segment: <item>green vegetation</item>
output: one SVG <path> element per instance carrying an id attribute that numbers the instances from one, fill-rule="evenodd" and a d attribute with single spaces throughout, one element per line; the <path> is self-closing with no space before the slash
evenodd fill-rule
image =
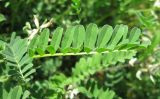
<path id="1" fill-rule="evenodd" d="M 159 46 L 160 42 L 160 23 L 159 18 L 160 4 L 160 0 L 80 0 L 23 0 L 19 1 L 15 0 L 11 0 L 5 1 L 1 0 L 0 3 L 0 99 L 147 99 L 160 99 L 160 50 Z"/>

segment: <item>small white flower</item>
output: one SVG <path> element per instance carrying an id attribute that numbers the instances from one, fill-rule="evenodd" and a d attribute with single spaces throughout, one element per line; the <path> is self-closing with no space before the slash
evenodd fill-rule
<path id="1" fill-rule="evenodd" d="M 152 75 L 150 75 L 151 82 L 152 81 L 155 85 L 155 81 Z"/>
<path id="2" fill-rule="evenodd" d="M 67 89 L 68 89 L 66 96 L 66 99 L 70 98 L 68 99 L 74 99 L 75 97 L 75 95 L 76 97 L 79 92 L 78 89 L 73 87 L 73 85 L 69 85 Z"/>
<path id="3" fill-rule="evenodd" d="M 70 94 L 69 98 L 71 99 L 75 99 L 73 98 L 79 93 L 78 89 L 73 89 Z"/>
<path id="4" fill-rule="evenodd" d="M 71 92 L 75 95 L 77 95 L 79 93 L 78 89 L 75 89 Z"/>
<path id="5" fill-rule="evenodd" d="M 37 16 L 35 14 L 34 17 L 34 22 L 37 28 L 39 28 L 39 21 Z"/>
<path id="6" fill-rule="evenodd" d="M 136 77 L 140 80 L 142 80 L 141 76 L 142 72 L 140 69 L 138 72 L 137 70 Z"/>
<path id="7" fill-rule="evenodd" d="M 28 39 L 29 41 L 28 45 L 30 42 L 36 34 L 40 33 L 38 32 L 45 28 L 50 27 L 48 26 L 52 25 L 52 23 L 53 19 L 52 19 L 47 22 L 45 22 L 40 26 L 38 18 L 35 14 L 34 17 L 34 23 L 36 27 L 35 29 L 32 29 L 30 25 L 30 23 L 26 23 L 27 27 L 28 26 L 27 30 L 26 30 L 29 35 Z"/>
<path id="8" fill-rule="evenodd" d="M 33 39 L 33 37 L 37 34 L 39 30 L 38 29 L 34 29 L 32 30 L 28 30 L 29 35 L 30 34 L 28 38 L 29 40 Z"/>
<path id="9" fill-rule="evenodd" d="M 52 23 L 53 20 L 51 19 L 49 22 L 45 23 L 40 26 L 41 29 L 49 27 Z"/>
<path id="10" fill-rule="evenodd" d="M 133 66 L 134 66 L 134 65 L 137 60 L 137 58 L 132 58 L 129 62 L 130 65 Z"/>

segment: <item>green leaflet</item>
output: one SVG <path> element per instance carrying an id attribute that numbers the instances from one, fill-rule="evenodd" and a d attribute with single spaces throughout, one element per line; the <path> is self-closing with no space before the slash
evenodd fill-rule
<path id="1" fill-rule="evenodd" d="M 97 37 L 98 32 L 98 28 L 96 24 L 91 23 L 91 24 L 88 25 L 86 29 L 86 32 L 84 44 L 84 50 L 87 52 L 89 52 L 95 48 L 95 45 Z"/>
<path id="2" fill-rule="evenodd" d="M 37 40 L 39 40 L 39 36 L 35 36 L 31 41 L 28 47 L 29 48 L 33 49 L 32 48 L 34 49 L 38 47 L 37 46 L 39 41 Z"/>
<path id="3" fill-rule="evenodd" d="M 128 42 L 129 44 L 128 33 L 128 27 L 129 26 L 125 25 L 122 27 L 124 28 L 124 32 L 123 36 L 121 40 L 115 48 L 116 49 L 125 49 L 126 46 L 129 47 Z"/>
<path id="4" fill-rule="evenodd" d="M 29 55 L 32 56 L 35 54 L 35 50 L 37 47 L 39 40 L 39 36 L 35 36 L 31 41 L 28 47 L 29 49 Z"/>
<path id="5" fill-rule="evenodd" d="M 41 55 L 45 54 L 45 51 L 48 45 L 49 36 L 50 32 L 49 29 L 46 29 L 42 30 L 42 32 L 40 34 L 38 45 L 36 51 Z"/>
<path id="6" fill-rule="evenodd" d="M 4 15 L 0 13 L 0 23 L 6 20 L 6 19 Z"/>
<path id="7" fill-rule="evenodd" d="M 27 99 L 29 97 L 30 93 L 27 89 L 23 94 L 22 99 Z"/>
<path id="8" fill-rule="evenodd" d="M 111 40 L 108 45 L 107 48 L 113 50 L 121 39 L 125 31 L 125 27 L 124 29 L 123 25 L 116 25 L 116 27 L 115 27 L 112 35 Z"/>
<path id="9" fill-rule="evenodd" d="M 0 54 L 2 49 L 3 50 L 5 46 L 5 42 L 1 40 L 0 41 Z"/>
<path id="10" fill-rule="evenodd" d="M 123 36 L 121 42 L 117 45 L 120 46 L 121 46 L 128 43 L 129 42 L 128 35 L 128 27 L 129 26 L 125 25 L 123 26 L 124 30 Z"/>
<path id="11" fill-rule="evenodd" d="M 75 25 L 74 37 L 72 45 L 72 50 L 75 52 L 79 52 L 80 51 L 84 41 L 85 37 L 85 27 L 84 29 L 83 25 L 77 25 L 76 27 Z"/>
<path id="12" fill-rule="evenodd" d="M 57 28 L 56 28 L 54 32 L 53 33 L 53 34 L 50 46 L 47 48 L 50 53 L 54 54 L 57 50 L 59 48 L 62 36 L 63 32 L 63 28 L 59 27 Z"/>
<path id="13" fill-rule="evenodd" d="M 128 35 L 128 26 L 127 25 L 123 25 L 124 31 L 123 36 L 123 40 L 122 41 L 126 40 Z"/>
<path id="14" fill-rule="evenodd" d="M 134 43 L 135 42 L 136 43 L 140 36 L 141 32 L 141 30 L 139 28 L 135 27 L 130 31 L 129 39 L 130 43 Z"/>
<path id="15" fill-rule="evenodd" d="M 16 33 L 14 31 L 11 36 L 10 43 L 11 44 L 12 44 L 16 36 Z"/>
<path id="16" fill-rule="evenodd" d="M 70 48 L 71 45 L 74 37 L 74 31 L 75 27 L 71 26 L 69 27 L 68 27 L 64 35 L 61 45 L 61 51 L 64 53 L 69 52 Z"/>
<path id="17" fill-rule="evenodd" d="M 108 25 L 104 25 L 100 30 L 99 34 L 98 32 L 98 38 L 96 46 L 97 44 L 97 50 L 100 51 L 100 52 L 105 50 L 106 45 L 109 41 L 112 35 L 113 29 L 112 27 Z"/>

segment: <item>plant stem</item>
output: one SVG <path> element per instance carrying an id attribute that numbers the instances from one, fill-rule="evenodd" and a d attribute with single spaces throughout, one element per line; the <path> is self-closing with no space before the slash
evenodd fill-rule
<path id="1" fill-rule="evenodd" d="M 40 58 L 45 57 L 58 56 L 72 56 L 85 55 L 97 54 L 99 52 L 91 52 L 89 53 L 85 52 L 81 52 L 79 53 L 61 53 L 51 54 L 47 54 L 40 56 L 42 55 L 36 55 L 32 57 L 35 58 Z M 108 53 L 108 51 L 104 51 L 106 52 L 102 52 L 104 53 Z"/>
<path id="2" fill-rule="evenodd" d="M 34 55 L 33 58 L 40 58 L 47 57 L 60 56 L 74 56 L 85 55 L 89 55 L 98 54 L 99 52 L 94 51 L 87 53 L 87 52 L 73 53 L 60 53 L 50 54 L 38 55 Z M 103 53 L 101 54 L 108 53 L 109 53 L 109 51 L 100 52 Z M 112 51 L 114 52 L 119 51 L 117 50 Z M 121 51 L 128 51 L 126 50 L 119 50 Z"/>

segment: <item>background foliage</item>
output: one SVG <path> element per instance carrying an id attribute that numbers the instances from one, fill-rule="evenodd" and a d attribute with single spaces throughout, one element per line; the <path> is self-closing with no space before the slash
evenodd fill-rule
<path id="1" fill-rule="evenodd" d="M 77 99 L 80 98 L 84 99 L 93 98 L 104 99 L 107 97 L 111 99 L 113 98 L 126 99 L 149 99 L 160 99 L 160 50 L 159 46 L 160 42 L 160 28 L 159 30 L 160 22 L 159 16 L 160 8 L 160 0 L 0 0 L 0 71 L 0 97 L 3 99 L 26 99 L 26 97 L 33 99 L 55 99 L 72 98 L 72 96 Z M 95 23 L 99 28 L 107 24 L 108 24 L 114 27 L 118 24 L 124 24 L 128 26 L 130 31 L 135 26 L 141 29 L 142 33 L 140 36 L 140 42 L 146 42 L 150 39 L 151 43 L 146 50 L 138 50 L 138 53 L 132 58 L 122 57 L 112 60 L 108 67 L 108 65 L 104 67 L 103 60 L 99 60 L 101 56 L 84 55 L 82 56 L 65 56 L 38 58 L 32 60 L 27 51 L 27 40 L 21 39 L 22 38 L 32 38 L 31 33 L 35 33 L 37 32 L 44 35 L 40 35 L 40 39 L 47 35 L 41 32 L 50 30 L 52 31 L 58 28 L 56 27 L 61 27 L 65 30 L 72 26 L 80 24 L 85 27 L 90 23 Z M 40 41 L 38 46 L 41 48 L 45 48 L 45 42 Z M 36 54 L 46 54 L 40 50 Z M 30 45 L 29 48 L 34 51 L 34 46 Z M 116 57 L 114 50 L 111 55 Z M 16 32 L 16 35 L 21 37 L 15 37 L 15 33 L 12 32 Z M 24 63 L 21 59 L 27 60 Z M 127 53 L 128 56 L 133 51 Z M 124 63 L 123 59 L 128 59 Z M 48 39 L 45 40 L 48 44 Z M 48 36 L 48 38 L 53 36 Z"/>

